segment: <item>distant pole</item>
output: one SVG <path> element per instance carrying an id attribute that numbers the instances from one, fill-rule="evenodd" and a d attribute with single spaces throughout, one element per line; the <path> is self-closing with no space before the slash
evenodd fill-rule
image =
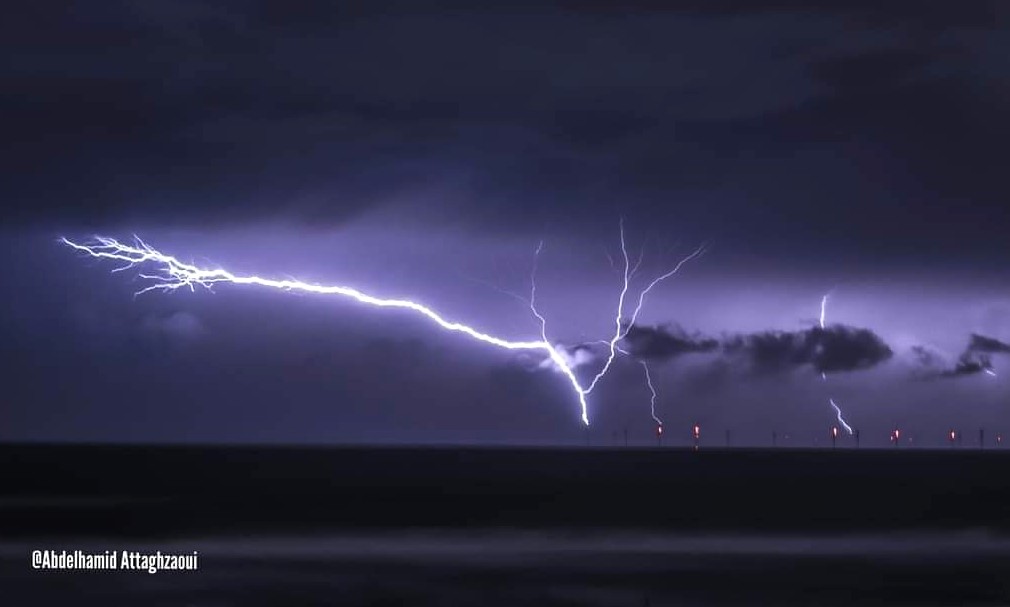
<path id="1" fill-rule="evenodd" d="M 777 432 L 773 430 L 772 433 L 772 446 L 775 447 L 777 446 Z"/>
<path id="2" fill-rule="evenodd" d="M 953 429 L 949 430 L 948 438 L 950 446 L 951 447 L 953 448 L 955 443 L 956 437 L 957 435 L 955 430 Z"/>
<path id="3" fill-rule="evenodd" d="M 891 438 L 896 448 L 900 446 L 900 429 L 896 427 L 892 432 Z"/>
<path id="4" fill-rule="evenodd" d="M 836 443 L 839 431 L 837 426 L 832 426 L 831 433 L 832 449 L 836 449 Z"/>
<path id="5" fill-rule="evenodd" d="M 1002 434 L 997 432 L 996 437 L 996 446 L 998 447 L 1001 445 L 1002 441 Z"/>
<path id="6" fill-rule="evenodd" d="M 663 430 L 663 426 L 660 422 L 657 426 L 656 430 L 657 442 L 657 446 L 662 447 Z"/>
<path id="7" fill-rule="evenodd" d="M 860 432 L 858 428 L 854 431 L 855 442 L 856 448 L 859 448 L 860 438 Z"/>
<path id="8" fill-rule="evenodd" d="M 693 430 L 694 448 L 697 451 L 699 447 L 700 433 L 700 428 L 699 424 L 695 423 L 692 430 Z"/>
<path id="9" fill-rule="evenodd" d="M 982 449 L 984 448 L 984 428 L 980 428 L 979 431 L 979 448 Z"/>

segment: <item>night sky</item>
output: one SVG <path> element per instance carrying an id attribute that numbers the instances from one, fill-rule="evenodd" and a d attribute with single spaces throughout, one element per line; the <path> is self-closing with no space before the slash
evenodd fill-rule
<path id="1" fill-rule="evenodd" d="M 977 440 L 978 427 L 1010 433 L 1010 278 L 1006 271 L 1010 210 L 1005 151 L 1010 137 L 1010 7 L 1000 2 L 778 2 L 759 7 L 757 2 L 511 2 L 479 9 L 469 2 L 157 2 L 21 3 L 0 22 L 3 134 L 0 318 L 4 367 L 0 439 L 138 442 L 438 443 L 582 444 L 586 435 L 570 385 L 537 354 L 505 352 L 443 331 L 411 312 L 380 310 L 341 299 L 223 284 L 207 290 L 132 295 L 147 284 L 136 269 L 121 272 L 57 243 L 58 237 L 138 236 L 167 254 L 236 273 L 349 285 L 377 295 L 418 299 L 445 316 L 509 339 L 539 339 L 539 326 L 526 305 L 534 254 L 540 241 L 537 296 L 552 341 L 563 344 L 587 382 L 601 363 L 621 286 L 619 224 L 623 220 L 632 262 L 644 255 L 631 295 L 701 244 L 708 250 L 652 292 L 614 367 L 589 398 L 590 441 L 607 445 L 627 427 L 633 442 L 652 445 L 654 428 L 641 361 L 651 369 L 669 444 L 688 443 L 695 421 L 712 443 L 767 444 L 774 429 L 784 444 L 828 444 L 833 397 L 867 445 L 885 445 L 895 424 L 918 444 L 941 445 L 950 426 Z M 821 297 L 829 293 L 825 330 L 819 327 Z"/>

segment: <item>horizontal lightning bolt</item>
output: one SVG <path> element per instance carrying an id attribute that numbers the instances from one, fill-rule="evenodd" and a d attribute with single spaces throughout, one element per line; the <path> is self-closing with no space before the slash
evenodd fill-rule
<path id="1" fill-rule="evenodd" d="M 124 244 L 113 238 L 97 237 L 92 244 L 78 244 L 66 238 L 59 239 L 62 243 L 94 258 L 111 260 L 126 264 L 113 270 L 120 271 L 142 264 L 155 264 L 160 273 L 139 275 L 155 283 L 137 291 L 136 295 L 156 290 L 171 291 L 185 287 L 193 291 L 197 285 L 209 289 L 217 283 L 261 286 L 275 289 L 344 297 L 370 306 L 411 310 L 427 318 L 443 329 L 451 332 L 464 334 L 477 341 L 508 350 L 532 350 L 545 352 L 568 379 L 578 397 L 583 424 L 589 424 L 586 397 L 589 391 L 582 388 L 573 370 L 558 351 L 546 338 L 546 323 L 531 300 L 531 308 L 541 323 L 541 339 L 516 341 L 504 339 L 478 330 L 465 324 L 448 320 L 429 307 L 409 299 L 380 298 L 349 286 L 312 284 L 293 279 L 278 280 L 252 275 L 237 275 L 224 269 L 204 269 L 160 252 L 135 236 L 135 245 Z"/>

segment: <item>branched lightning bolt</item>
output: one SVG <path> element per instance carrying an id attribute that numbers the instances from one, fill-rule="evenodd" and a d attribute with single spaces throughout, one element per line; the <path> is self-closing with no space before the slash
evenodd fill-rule
<path id="1" fill-rule="evenodd" d="M 645 298 L 652 289 L 662 282 L 678 273 L 682 266 L 704 253 L 705 249 L 705 245 L 701 245 L 697 249 L 677 263 L 672 269 L 656 278 L 644 289 L 640 293 L 636 307 L 632 316 L 624 331 L 625 336 L 635 324 L 644 304 Z"/>
<path id="2" fill-rule="evenodd" d="M 616 355 L 617 344 L 622 337 L 622 323 L 624 301 L 629 287 L 631 270 L 629 256 L 627 250 L 622 219 L 620 223 L 620 240 L 624 263 L 623 280 L 623 284 L 618 301 L 615 323 L 615 332 L 613 336 L 609 341 L 609 352 L 607 360 L 601 369 L 595 376 L 589 385 L 586 390 L 586 394 L 590 394 L 599 381 L 608 371 Z"/>
<path id="3" fill-rule="evenodd" d="M 830 396 L 829 398 L 829 403 L 834 410 L 838 421 L 843 427 L 849 435 L 853 435 L 853 430 L 850 425 L 846 422 L 840 408 Z M 826 307 L 829 295 L 825 293 L 822 297 L 820 308 L 820 312 L 819 323 L 822 330 L 825 328 Z M 822 381 L 826 382 L 827 378 L 826 373 L 821 372 Z"/>
<path id="4" fill-rule="evenodd" d="M 622 219 L 620 226 L 620 239 L 624 265 L 622 289 L 618 301 L 615 319 L 615 333 L 609 341 L 602 340 L 598 343 L 607 344 L 608 350 L 607 359 L 586 390 L 586 394 L 590 393 L 599 381 L 609 370 L 618 352 L 630 357 L 629 353 L 616 345 L 626 337 L 635 324 L 644 304 L 647 295 L 656 286 L 679 272 L 685 264 L 704 253 L 705 245 L 700 246 L 677 263 L 673 268 L 653 279 L 639 294 L 636 307 L 629 321 L 623 322 L 624 306 L 631 280 L 641 266 L 644 256 L 644 247 L 633 267 L 631 266 L 625 238 Z M 651 416 L 660 426 L 663 422 L 656 414 L 657 393 L 651 379 L 650 371 L 646 362 L 639 360 L 644 370 L 651 395 L 650 406 Z M 613 267 L 613 260 L 608 253 L 608 258 Z"/>
<path id="5" fill-rule="evenodd" d="M 569 380 L 577 394 L 582 411 L 582 420 L 585 425 L 589 424 L 587 411 L 588 407 L 586 398 L 589 390 L 582 387 L 570 366 L 563 359 L 555 347 L 551 346 L 547 335 L 546 320 L 536 307 L 536 275 L 540 253 L 543 248 L 543 241 L 540 241 L 535 251 L 533 267 L 531 271 L 531 289 L 529 303 L 530 310 L 540 323 L 542 344 L 547 345 L 553 362 L 559 367 Z"/>
<path id="6" fill-rule="evenodd" d="M 654 279 L 640 292 L 636 307 L 629 322 L 622 329 L 620 321 L 621 317 L 621 309 L 618 310 L 618 341 L 626 336 L 634 326 L 643 307 L 646 296 L 654 287 L 679 272 L 681 267 L 704 252 L 705 246 L 701 245 L 693 252 L 681 260 L 670 270 Z M 663 422 L 656 413 L 657 392 L 652 381 L 650 370 L 646 361 L 638 360 L 643 368 L 647 384 L 650 391 L 650 412 L 652 419 L 661 427 Z M 622 354 L 630 356 L 629 352 L 616 347 L 616 341 L 610 341 L 611 347 Z M 640 265 L 642 260 L 641 255 L 632 272 L 634 275 Z M 607 364 L 613 361 L 611 357 Z M 605 367 L 603 372 L 607 371 Z"/>
<path id="7" fill-rule="evenodd" d="M 572 366 L 547 336 L 547 322 L 536 306 L 536 275 L 539 256 L 543 248 L 542 240 L 536 250 L 531 275 L 530 310 L 540 324 L 540 340 L 508 340 L 478 330 L 469 325 L 448 320 L 426 305 L 407 299 L 381 298 L 349 286 L 308 283 L 292 278 L 280 280 L 253 275 L 238 275 L 221 268 L 207 269 L 162 253 L 136 236 L 133 244 L 125 244 L 113 238 L 97 236 L 92 243 L 78 244 L 66 238 L 59 239 L 63 244 L 97 259 L 112 260 L 123 264 L 111 271 L 118 272 L 149 263 L 157 268 L 156 273 L 138 275 L 152 283 L 135 293 L 135 297 L 154 290 L 171 291 L 186 287 L 195 292 L 197 286 L 211 290 L 216 283 L 229 283 L 344 297 L 368 305 L 384 308 L 407 309 L 426 317 L 444 330 L 464 334 L 477 341 L 508 350 L 535 350 L 544 352 L 565 376 L 576 394 L 581 410 L 581 421 L 589 425 L 587 397 L 610 369 L 618 352 L 631 356 L 617 345 L 628 333 L 642 309 L 646 295 L 657 285 L 678 272 L 683 265 L 705 251 L 703 245 L 683 259 L 671 270 L 655 279 L 639 294 L 638 301 L 630 322 L 622 325 L 625 304 L 632 277 L 641 265 L 644 255 L 643 249 L 633 267 L 628 253 L 622 220 L 620 224 L 620 241 L 624 263 L 622 285 L 617 305 L 614 335 L 604 342 L 608 347 L 608 358 L 586 388 L 582 386 Z M 657 395 L 646 361 L 639 361 L 643 367 L 651 394 L 651 414 L 656 423 L 663 424 L 656 414 Z M 511 297 L 526 302 L 521 296 L 506 291 Z"/>
<path id="8" fill-rule="evenodd" d="M 590 393 L 598 382 L 608 371 L 613 362 L 618 351 L 617 343 L 625 337 L 635 324 L 644 304 L 645 298 L 652 289 L 662 282 L 678 273 L 685 264 L 699 256 L 705 251 L 705 245 L 700 246 L 690 254 L 681 260 L 670 270 L 654 279 L 640 292 L 636 306 L 630 320 L 623 325 L 624 305 L 632 276 L 637 272 L 644 258 L 644 249 L 640 254 L 635 266 L 631 267 L 625 239 L 622 220 L 620 228 L 621 246 L 624 262 L 623 284 L 618 303 L 615 320 L 615 333 L 608 343 L 609 355 L 604 365 L 587 388 L 586 393 Z"/>
<path id="9" fill-rule="evenodd" d="M 477 341 L 508 350 L 532 350 L 545 352 L 568 379 L 577 395 L 581 410 L 581 420 L 588 425 L 588 418 L 586 396 L 589 391 L 582 388 L 573 370 L 557 350 L 546 338 L 546 323 L 531 300 L 531 308 L 541 322 L 541 340 L 511 341 L 485 333 L 465 324 L 448 320 L 427 306 L 410 300 L 378 297 L 349 286 L 306 283 L 295 279 L 276 280 L 253 275 L 236 275 L 224 269 L 204 269 L 162 253 L 136 237 L 134 245 L 124 244 L 113 238 L 97 237 L 92 244 L 79 244 L 62 237 L 62 243 L 95 258 L 112 260 L 126 264 L 113 270 L 120 271 L 148 263 L 158 266 L 158 274 L 139 274 L 154 283 L 138 291 L 138 295 L 154 290 L 173 291 L 187 286 L 193 292 L 197 285 L 209 289 L 217 283 L 230 283 L 345 297 L 367 305 L 384 308 L 407 309 L 426 317 L 444 330 L 464 334 Z"/>

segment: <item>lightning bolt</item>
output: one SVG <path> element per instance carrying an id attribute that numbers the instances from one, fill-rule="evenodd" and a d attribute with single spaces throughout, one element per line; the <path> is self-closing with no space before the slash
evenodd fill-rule
<path id="1" fill-rule="evenodd" d="M 652 280 L 639 294 L 636 306 L 630 320 L 626 323 L 623 322 L 624 305 L 630 285 L 631 278 L 638 270 L 644 258 L 644 249 L 641 253 L 635 265 L 631 267 L 627 249 L 622 220 L 620 227 L 620 240 L 624 263 L 623 284 L 619 298 L 615 319 L 615 333 L 608 343 L 608 358 L 587 389 L 587 394 L 591 392 L 601 378 L 606 375 L 614 360 L 617 352 L 627 353 L 620 350 L 617 346 L 618 342 L 625 338 L 635 324 L 644 304 L 645 299 L 649 292 L 656 286 L 679 272 L 682 267 L 690 261 L 701 255 L 705 250 L 705 245 L 700 246 L 690 254 L 681 260 L 671 269 Z"/>
<path id="2" fill-rule="evenodd" d="M 652 289 L 662 282 L 671 277 L 679 272 L 682 266 L 704 253 L 705 249 L 705 245 L 701 245 L 697 249 L 687 256 L 679 261 L 672 269 L 654 279 L 639 295 L 637 305 L 633 313 L 630 321 L 625 329 L 624 333 L 625 337 L 634 325 L 644 305 L 645 298 Z"/>
<path id="3" fill-rule="evenodd" d="M 997 377 L 997 374 L 994 369 L 990 368 L 986 368 L 985 370 L 984 368 L 985 373 L 993 377 Z"/>
<path id="4" fill-rule="evenodd" d="M 829 293 L 822 296 L 820 307 L 820 315 L 819 320 L 820 328 L 824 329 L 825 327 L 826 307 L 829 296 Z"/>
<path id="5" fill-rule="evenodd" d="M 63 244 L 97 259 L 117 261 L 123 264 L 111 271 L 118 272 L 146 264 L 156 266 L 157 273 L 138 275 L 152 283 L 136 292 L 135 297 L 153 291 L 174 291 L 183 287 L 195 291 L 198 286 L 211 290 L 216 283 L 228 283 L 343 297 L 369 306 L 410 310 L 428 319 L 446 331 L 463 334 L 477 341 L 507 350 L 530 350 L 543 352 L 566 378 L 575 393 L 581 412 L 582 423 L 589 425 L 587 397 L 610 369 L 618 352 L 631 356 L 617 345 L 634 325 L 643 307 L 646 295 L 655 287 L 678 272 L 682 266 L 703 253 L 704 245 L 683 259 L 670 270 L 654 279 L 640 294 L 630 322 L 622 324 L 626 299 L 632 278 L 642 264 L 644 248 L 633 267 L 628 253 L 622 218 L 620 224 L 620 244 L 624 263 L 622 283 L 615 318 L 615 332 L 609 340 L 600 340 L 608 346 L 608 358 L 587 387 L 583 387 L 574 370 L 560 350 L 561 344 L 553 345 L 548 337 L 547 322 L 536 306 L 536 276 L 539 258 L 545 244 L 541 240 L 535 251 L 529 301 L 511 292 L 502 291 L 514 298 L 527 304 L 540 326 L 540 340 L 509 340 L 483 332 L 469 325 L 447 319 L 428 306 L 411 300 L 378 297 L 350 286 L 308 283 L 292 278 L 280 280 L 253 275 L 238 275 L 222 268 L 202 268 L 161 252 L 135 236 L 133 244 L 123 243 L 113 238 L 96 236 L 92 243 L 79 244 L 66 238 L 59 239 Z M 656 414 L 657 395 L 646 361 L 639 361 L 643 367 L 651 394 L 651 414 L 656 423 L 663 424 Z"/>
<path id="6" fill-rule="evenodd" d="M 844 419 L 840 407 L 836 404 L 832 398 L 829 398 L 829 402 L 833 409 L 835 410 L 838 422 L 843 426 L 847 433 L 851 435 L 853 434 L 853 430 L 850 426 Z"/>
<path id="7" fill-rule="evenodd" d="M 657 393 L 652 381 L 649 367 L 645 360 L 639 361 L 643 368 L 647 384 L 651 394 L 650 406 L 650 410 L 652 418 L 659 426 L 663 426 L 663 421 L 656 415 L 656 407 Z"/>
<path id="8" fill-rule="evenodd" d="M 622 218 L 620 222 L 620 240 L 624 263 L 623 284 L 618 301 L 615 322 L 615 333 L 609 341 L 609 355 L 604 365 L 595 376 L 586 390 L 587 394 L 592 392 L 599 381 L 608 371 L 616 356 L 617 344 L 622 337 L 622 323 L 624 302 L 629 288 L 631 270 L 629 256 L 627 250 Z"/>
<path id="9" fill-rule="evenodd" d="M 622 286 L 618 301 L 615 319 L 615 331 L 610 340 L 601 340 L 597 343 L 607 344 L 608 350 L 607 360 L 586 389 L 584 394 L 589 394 L 610 369 L 618 353 L 631 357 L 629 353 L 616 345 L 626 337 L 635 324 L 644 304 L 646 297 L 653 288 L 678 273 L 684 265 L 704 253 L 705 249 L 704 244 L 682 259 L 669 270 L 653 279 L 639 294 L 636 306 L 629 321 L 624 323 L 624 306 L 632 277 L 637 273 L 644 259 L 644 247 L 640 253 L 636 262 L 632 268 L 628 254 L 622 218 L 619 226 L 621 250 L 624 263 Z M 656 413 L 657 392 L 651 379 L 650 371 L 646 362 L 640 360 L 651 395 L 650 406 L 651 417 L 661 426 L 663 422 Z M 613 260 L 608 253 L 608 259 L 613 267 Z"/>
<path id="10" fill-rule="evenodd" d="M 376 307 L 409 310 L 428 319 L 444 330 L 465 335 L 479 342 L 507 350 L 530 350 L 543 352 L 554 362 L 568 380 L 576 394 L 581 411 L 581 419 L 584 424 L 589 425 L 587 399 L 588 389 L 583 389 L 574 371 L 559 352 L 546 338 L 546 320 L 538 313 L 531 297 L 530 307 L 541 323 L 541 339 L 516 341 L 504 339 L 478 330 L 466 324 L 448 320 L 426 305 L 407 299 L 381 298 L 346 285 L 323 285 L 303 282 L 295 279 L 277 280 L 254 275 L 237 275 L 222 268 L 208 269 L 185 263 L 174 257 L 160 252 L 136 236 L 134 245 L 124 244 L 113 238 L 97 237 L 92 244 L 78 244 L 66 238 L 59 239 L 63 244 L 97 259 L 117 261 L 125 264 L 112 271 L 117 272 L 143 264 L 152 264 L 158 267 L 158 274 L 139 274 L 154 283 L 134 293 L 138 296 L 154 290 L 171 291 L 186 287 L 195 292 L 197 286 L 209 289 L 219 283 L 260 286 L 275 289 L 338 296 Z"/>
<path id="11" fill-rule="evenodd" d="M 617 342 L 626 337 L 635 324 L 644 304 L 645 299 L 649 292 L 656 286 L 679 272 L 682 266 L 704 253 L 705 246 L 701 245 L 690 254 L 682 259 L 670 270 L 654 279 L 640 292 L 636 306 L 629 322 L 621 329 L 621 309 L 618 310 L 618 328 L 617 339 L 610 342 L 611 348 L 629 357 L 630 353 L 616 346 Z M 642 366 L 650 393 L 650 413 L 652 418 L 660 427 L 664 422 L 658 417 L 656 412 L 657 392 L 652 381 L 650 370 L 645 360 L 638 360 Z M 632 275 L 637 271 L 642 261 L 642 254 L 632 271 Z M 605 367 L 603 373 L 612 361 L 612 355 Z"/>
<path id="12" fill-rule="evenodd" d="M 663 421 L 658 416 L 656 412 L 656 405 L 658 397 L 657 391 L 652 381 L 650 370 L 646 361 L 642 360 L 638 360 L 643 369 L 647 385 L 650 392 L 650 411 L 652 419 L 659 425 L 663 425 Z M 632 353 L 617 346 L 616 351 L 621 354 L 630 358 Z M 608 344 L 607 340 L 598 340 L 596 343 Z"/>
<path id="13" fill-rule="evenodd" d="M 536 308 L 536 274 L 538 266 L 539 257 L 544 245 L 543 241 L 540 241 L 535 251 L 533 267 L 531 271 L 531 289 L 529 303 L 530 310 L 540 323 L 541 335 L 541 343 L 546 344 L 552 354 L 551 359 L 566 376 L 569 380 L 578 397 L 582 413 L 582 422 L 588 426 L 589 422 L 587 412 L 587 401 L 588 389 L 583 389 L 573 370 L 561 357 L 556 348 L 551 346 L 547 334 L 546 318 Z"/>
<path id="14" fill-rule="evenodd" d="M 853 429 L 845 420 L 841 409 L 830 396 L 828 399 L 830 405 L 834 410 L 836 414 L 837 420 L 843 427 L 849 435 L 853 435 Z M 826 308 L 829 294 L 824 294 L 821 299 L 819 323 L 821 329 L 825 329 Z M 822 381 L 826 382 L 827 378 L 826 373 L 821 372 Z"/>

